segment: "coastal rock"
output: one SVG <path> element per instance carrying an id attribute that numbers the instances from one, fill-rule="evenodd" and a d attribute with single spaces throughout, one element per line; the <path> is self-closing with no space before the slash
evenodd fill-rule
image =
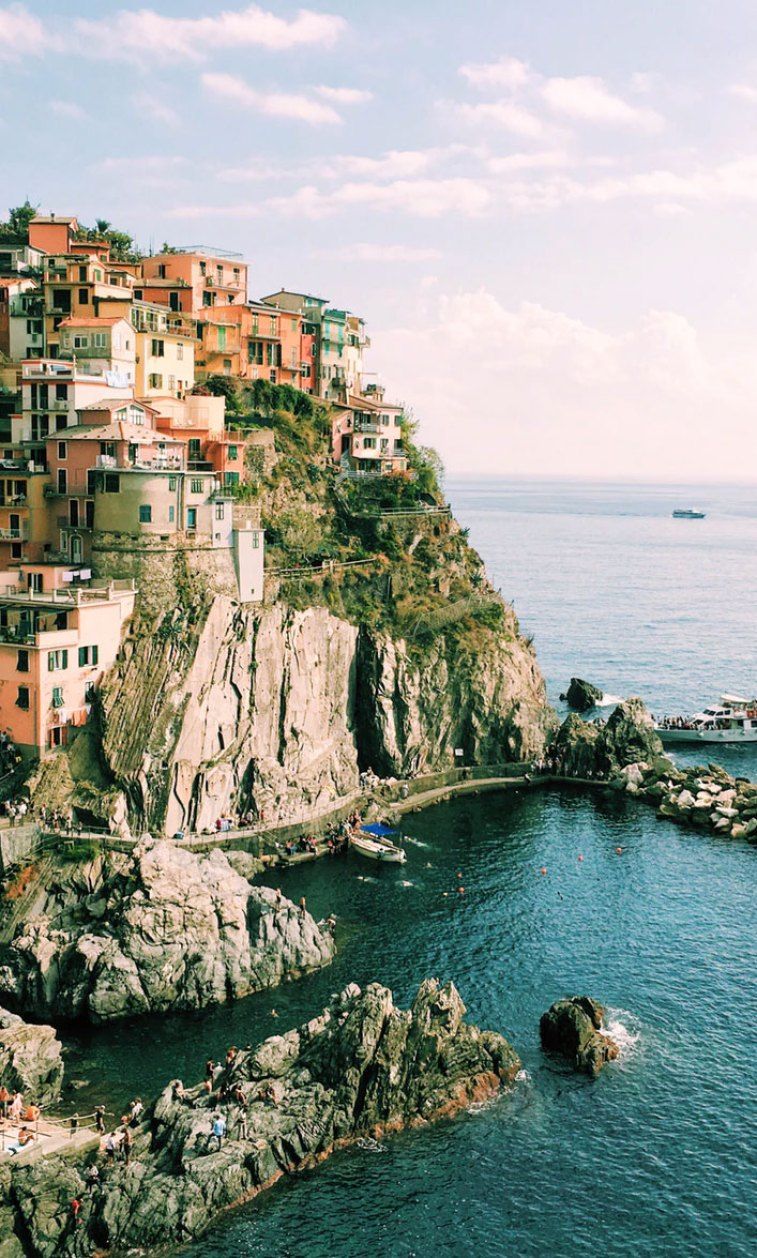
<path id="1" fill-rule="evenodd" d="M 618 705 L 606 722 L 586 722 L 574 714 L 570 714 L 560 727 L 549 749 L 549 754 L 568 776 L 582 777 L 617 778 L 621 787 L 625 790 L 629 780 L 620 776 L 623 770 L 635 765 L 645 772 L 653 763 L 658 774 L 673 765 L 664 757 L 662 744 L 654 729 L 653 719 L 639 698 L 630 698 Z M 634 777 L 634 785 L 638 787 L 641 783 Z"/>
<path id="2" fill-rule="evenodd" d="M 577 1069 L 596 1077 L 607 1062 L 619 1056 L 619 1046 L 609 1037 L 601 1032 L 604 1015 L 604 1008 L 592 998 L 575 996 L 557 1001 L 540 1018 L 540 1037 L 543 1048 L 566 1057 Z"/>
<path id="3" fill-rule="evenodd" d="M 570 708 L 579 713 L 584 713 L 601 704 L 604 697 L 603 692 L 591 683 L 579 678 L 572 677 L 565 698 Z"/>
<path id="4" fill-rule="evenodd" d="M 63 1064 L 60 1043 L 53 1027 L 45 1025 L 31 1025 L 18 1016 L 0 1008 L 0 1082 L 10 1091 L 20 1090 L 24 1095 L 38 1103 L 47 1103 L 56 1099 L 60 1092 L 63 1075 Z"/>
<path id="5" fill-rule="evenodd" d="M 0 972 L 0 991 L 6 991 L 16 1006 L 35 1015 L 63 1019 L 84 1018 L 96 1023 L 145 1013 L 198 1008 L 247 995 L 328 963 L 334 956 L 333 936 L 316 924 L 312 917 L 269 888 L 252 886 L 218 849 L 203 857 L 165 841 L 140 843 L 131 856 L 109 858 L 61 875 L 43 914 L 30 920 L 13 939 Z"/>
<path id="6" fill-rule="evenodd" d="M 284 1176 L 312 1166 L 359 1137 L 378 1137 L 448 1115 L 493 1095 L 516 1075 L 521 1063 L 505 1039 L 464 1023 L 465 1008 L 454 986 L 425 981 L 408 1012 L 396 1008 L 389 990 L 374 983 L 362 991 L 352 984 L 321 1014 L 299 1028 L 240 1054 L 216 1084 L 227 1091 L 223 1101 L 198 1087 L 181 1095 L 170 1084 L 146 1114 L 135 1134 L 130 1166 L 116 1165 L 95 1193 L 84 1192 L 85 1161 L 52 1157 L 13 1167 L 3 1206 L 14 1213 L 16 1230 L 25 1236 L 26 1252 L 36 1258 L 89 1254 L 96 1250 L 153 1252 L 164 1245 L 186 1243 L 199 1236 L 220 1212 L 250 1199 Z M 229 1133 L 221 1148 L 209 1137 L 214 1114 L 225 1115 Z M 71 1228 L 68 1204 L 74 1195 L 83 1202 L 77 1229 Z"/>

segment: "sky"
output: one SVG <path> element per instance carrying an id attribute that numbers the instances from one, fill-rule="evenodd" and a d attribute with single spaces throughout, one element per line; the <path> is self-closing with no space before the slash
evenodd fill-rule
<path id="1" fill-rule="evenodd" d="M 132 8 L 105 0 L 0 2 L 0 210 L 24 200 L 87 223 L 105 217 L 146 247 L 201 245 L 245 254 L 254 298 L 285 286 L 317 294 L 366 318 L 372 343 L 365 365 L 419 421 L 422 441 L 437 447 L 450 473 L 757 482 L 757 4 L 750 0 L 487 0 L 325 0 L 313 3 L 159 0 Z"/>

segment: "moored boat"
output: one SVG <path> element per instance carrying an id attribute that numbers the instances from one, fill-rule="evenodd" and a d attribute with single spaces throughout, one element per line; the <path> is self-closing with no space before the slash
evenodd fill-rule
<path id="1" fill-rule="evenodd" d="M 700 742 L 713 743 L 757 743 L 757 699 L 748 700 L 737 696 L 723 695 L 719 704 L 712 705 L 699 712 L 686 717 L 666 717 L 655 724 L 656 731 L 664 744 Z"/>
<path id="2" fill-rule="evenodd" d="M 359 854 L 377 862 L 403 864 L 406 860 L 406 854 L 404 850 L 391 840 L 398 833 L 385 826 L 378 824 L 361 826 L 359 830 L 353 831 L 350 836 L 350 847 Z"/>

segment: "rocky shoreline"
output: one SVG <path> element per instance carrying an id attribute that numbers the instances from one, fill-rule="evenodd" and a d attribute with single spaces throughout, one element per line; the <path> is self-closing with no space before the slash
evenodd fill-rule
<path id="1" fill-rule="evenodd" d="M 308 912 L 268 887 L 252 885 L 220 850 L 198 856 L 166 840 L 140 842 L 131 854 L 108 853 L 85 863 L 55 869 L 29 917 L 4 951 L 0 968 L 0 995 L 22 1012 L 61 1021 L 86 1020 L 96 1024 L 147 1013 L 198 1009 L 248 995 L 328 964 L 335 954 L 333 932 L 328 925 L 319 926 Z"/>
<path id="2" fill-rule="evenodd" d="M 256 1197 L 283 1176 L 309 1168 L 362 1137 L 376 1138 L 452 1115 L 495 1094 L 516 1077 L 521 1061 L 504 1037 L 466 1024 L 464 1005 L 454 985 L 426 979 L 408 1011 L 398 1009 L 388 988 L 347 986 L 320 1015 L 299 1028 L 266 1041 L 253 1051 L 237 1053 L 211 1085 L 185 1089 L 178 1080 L 170 1083 L 134 1129 L 129 1161 L 107 1163 L 94 1188 L 87 1172 L 95 1157 L 55 1156 L 0 1166 L 0 1216 L 13 1225 L 0 1248 L 3 1258 L 53 1258 L 58 1255 L 90 1255 L 96 1251 L 149 1253 L 198 1238 L 222 1211 Z M 223 1117 L 225 1132 L 219 1139 L 212 1134 L 217 1117 Z M 71 1202 L 80 1202 L 75 1218 Z"/>

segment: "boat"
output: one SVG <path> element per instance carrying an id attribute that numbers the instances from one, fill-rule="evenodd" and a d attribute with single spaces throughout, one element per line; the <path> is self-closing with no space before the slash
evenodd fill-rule
<path id="1" fill-rule="evenodd" d="M 367 824 L 352 832 L 350 836 L 350 846 L 359 854 L 377 862 L 403 864 L 406 860 L 406 854 L 404 850 L 391 840 L 399 833 L 381 824 Z"/>
<path id="2" fill-rule="evenodd" d="M 719 704 L 714 704 L 688 717 L 666 717 L 661 721 L 655 723 L 655 729 L 664 744 L 688 743 L 697 742 L 734 744 L 745 743 L 757 743 L 757 698 L 749 699 L 727 694 L 721 697 Z"/>
<path id="3" fill-rule="evenodd" d="M 706 518 L 706 512 L 695 508 L 678 508 L 673 510 L 672 514 L 673 518 L 680 519 L 702 519 Z"/>

